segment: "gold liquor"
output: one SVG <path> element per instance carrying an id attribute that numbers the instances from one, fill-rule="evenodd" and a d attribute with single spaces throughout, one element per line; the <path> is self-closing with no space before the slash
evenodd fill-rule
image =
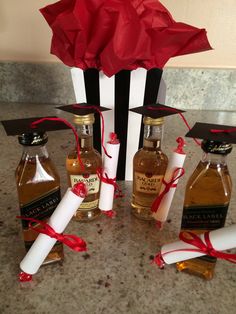
<path id="1" fill-rule="evenodd" d="M 97 170 L 102 167 L 102 161 L 101 156 L 98 151 L 95 150 L 93 146 L 93 132 L 94 114 L 90 114 L 82 116 L 75 116 L 74 122 L 75 122 L 79 139 L 80 151 L 80 157 L 84 166 L 84 169 L 82 169 L 77 157 L 77 152 L 76 148 L 69 153 L 66 160 L 66 166 L 69 186 L 74 186 L 75 183 L 80 182 L 84 182 L 87 186 L 88 190 L 88 194 L 77 211 L 74 218 L 79 221 L 88 221 L 92 220 L 96 218 L 100 215 L 101 211 L 98 207 L 99 198 L 100 182 L 99 178 L 97 174 Z"/>
<path id="2" fill-rule="evenodd" d="M 33 218 L 38 220 L 47 221 L 61 200 L 60 189 L 60 179 L 55 167 L 49 156 L 45 145 L 47 141 L 47 135 L 43 132 L 35 132 L 32 134 L 24 134 L 19 137 L 19 141 L 23 146 L 23 153 L 20 161 L 15 173 L 21 216 L 29 218 Z M 29 227 L 29 222 L 22 219 L 23 235 L 26 251 L 28 251 L 39 234 Z M 62 243 L 57 242 L 43 263 L 45 264 L 62 261 L 64 257 Z M 33 223 L 34 227 L 37 227 L 37 224 Z"/>
<path id="3" fill-rule="evenodd" d="M 133 159 L 133 190 L 131 207 L 132 205 L 132 214 L 138 218 L 145 220 L 153 220 L 151 209 L 151 206 L 154 200 L 159 194 L 163 178 L 165 174 L 168 163 L 168 159 L 161 149 L 161 144 L 163 129 L 163 118 L 153 119 L 149 117 L 144 117 L 144 133 L 143 148 L 137 151 Z"/>
<path id="4" fill-rule="evenodd" d="M 196 234 L 220 228 L 224 226 L 226 217 L 231 195 L 232 185 L 231 179 L 226 162 L 226 156 L 232 149 L 232 145 L 218 142 L 204 140 L 202 143 L 202 147 L 204 151 L 203 157 L 202 159 L 188 181 L 186 188 L 183 213 L 182 220 L 181 231 L 190 231 L 196 233 Z M 216 258 L 207 256 L 197 258 L 177 263 L 177 269 L 181 271 L 185 271 L 199 276 L 209 280 L 213 277 L 216 262 Z"/>

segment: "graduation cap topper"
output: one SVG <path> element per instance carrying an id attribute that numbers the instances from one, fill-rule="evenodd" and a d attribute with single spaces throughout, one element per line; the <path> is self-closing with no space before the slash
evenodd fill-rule
<path id="1" fill-rule="evenodd" d="M 231 144 L 236 144 L 236 127 L 225 125 L 214 124 L 204 123 L 197 122 L 189 132 L 185 135 L 186 137 L 197 138 L 199 139 L 212 141 Z"/>
<path id="2" fill-rule="evenodd" d="M 168 106 L 160 104 L 154 104 L 150 105 L 142 106 L 130 109 L 130 111 L 140 114 L 144 116 L 149 117 L 153 119 L 157 119 L 176 114 L 180 114 L 186 111 L 181 110 Z"/>
<path id="3" fill-rule="evenodd" d="M 91 105 L 86 103 L 81 103 L 79 104 L 73 104 L 56 107 L 56 108 L 61 110 L 67 112 L 71 113 L 75 115 L 84 116 L 90 114 L 100 113 L 104 111 L 111 110 L 111 109 L 100 106 Z"/>
<path id="4" fill-rule="evenodd" d="M 37 128 L 33 127 L 33 123 L 41 119 L 47 118 L 52 119 L 57 119 L 57 117 L 53 116 L 49 116 L 51 117 L 34 117 L 21 119 L 5 120 L 1 121 L 2 124 L 8 136 L 13 136 L 25 134 L 28 134 L 36 132 L 44 132 L 60 130 L 69 129 L 69 127 L 59 121 L 54 121 L 54 124 L 49 121 L 43 121 Z"/>

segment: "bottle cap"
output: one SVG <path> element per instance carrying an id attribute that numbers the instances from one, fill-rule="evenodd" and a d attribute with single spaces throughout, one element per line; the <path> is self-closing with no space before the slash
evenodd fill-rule
<path id="1" fill-rule="evenodd" d="M 232 148 L 232 144 L 236 144 L 236 127 L 225 125 L 214 124 L 204 123 L 197 122 L 189 132 L 184 136 L 188 137 L 201 139 L 203 140 L 201 146 L 204 151 L 217 154 L 227 154 L 231 152 Z"/>
<path id="2" fill-rule="evenodd" d="M 140 114 L 144 116 L 144 124 L 147 124 L 158 125 L 163 123 L 163 117 L 168 116 L 184 112 L 186 111 L 181 110 L 168 106 L 167 106 L 160 104 L 153 104 L 151 105 L 147 105 L 134 108 L 130 109 L 130 111 Z"/>
<path id="3" fill-rule="evenodd" d="M 46 144 L 48 140 L 48 136 L 47 136 L 46 132 L 38 131 L 34 131 L 36 132 L 28 133 L 23 133 L 23 134 L 18 136 L 18 140 L 21 145 L 28 146 L 37 146 Z"/>
<path id="4" fill-rule="evenodd" d="M 58 130 L 69 129 L 69 127 L 63 123 L 62 123 L 58 121 L 54 121 L 54 124 L 49 121 L 45 121 L 40 124 L 36 130 L 33 126 L 32 128 L 32 123 L 40 119 L 45 118 L 45 117 L 34 117 L 30 118 L 20 119 L 9 120 L 5 120 L 1 121 L 2 125 L 3 125 L 7 135 L 10 136 L 22 135 L 29 134 L 34 134 L 35 132 L 39 134 L 41 132 L 55 131 Z M 48 118 L 57 118 L 54 116 L 52 117 L 47 117 Z"/>

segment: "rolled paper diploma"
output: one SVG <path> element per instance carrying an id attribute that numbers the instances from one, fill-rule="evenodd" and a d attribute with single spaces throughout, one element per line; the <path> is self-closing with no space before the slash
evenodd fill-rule
<path id="1" fill-rule="evenodd" d="M 86 186 L 82 183 L 78 183 L 72 188 L 68 188 L 64 196 L 53 213 L 48 222 L 48 226 L 49 225 L 58 233 L 62 233 L 65 229 L 69 222 L 80 205 L 84 199 L 86 192 Z M 26 273 L 32 275 L 36 273 L 51 250 L 57 240 L 45 234 L 40 233 L 27 253 L 23 260 L 21 261 L 20 266 L 21 270 Z M 81 184 L 84 186 L 80 190 Z"/>
<path id="2" fill-rule="evenodd" d="M 160 254 L 163 261 L 167 264 L 171 264 L 190 259 L 206 255 L 206 253 L 200 252 L 194 252 L 194 250 L 200 250 L 196 246 L 189 244 L 183 241 L 179 241 L 165 245 L 161 248 L 161 252 Z M 222 251 L 234 248 L 236 248 L 236 225 L 232 225 L 232 226 L 219 229 L 209 232 L 209 238 L 212 245 L 215 251 Z M 203 242 L 206 243 L 204 239 L 204 233 L 200 235 L 198 235 Z"/>
<path id="3" fill-rule="evenodd" d="M 111 140 L 106 143 L 106 147 L 107 153 L 112 157 L 110 158 L 106 155 L 104 155 L 104 162 L 103 167 L 102 176 L 105 180 L 101 179 L 100 195 L 99 200 L 99 206 L 97 207 L 103 211 L 108 211 L 112 210 L 113 206 L 114 195 L 115 189 L 115 184 L 114 185 L 110 183 L 108 183 L 110 178 L 114 183 L 115 183 L 117 170 L 118 160 L 119 155 L 120 143 L 118 139 L 116 138 L 116 134 L 113 133 L 111 136 Z M 106 177 L 108 178 L 107 183 L 106 181 Z"/>
<path id="4" fill-rule="evenodd" d="M 174 186 L 170 188 L 167 192 L 162 198 L 159 204 L 158 208 L 155 208 L 156 212 L 154 210 L 152 216 L 160 223 L 160 225 L 167 220 L 167 218 L 171 205 L 175 193 L 176 187 L 180 177 L 177 172 L 176 177 L 177 177 L 173 184 Z M 184 153 L 181 145 L 185 145 L 183 141 L 173 153 L 170 160 L 169 161 L 163 182 L 168 183 L 173 179 L 173 175 L 178 168 L 181 168 L 179 171 L 180 173 L 184 163 L 186 156 L 186 154 Z M 162 183 L 162 184 L 159 196 L 164 192 L 166 188 L 166 184 Z M 176 140 L 179 141 L 179 138 Z"/>

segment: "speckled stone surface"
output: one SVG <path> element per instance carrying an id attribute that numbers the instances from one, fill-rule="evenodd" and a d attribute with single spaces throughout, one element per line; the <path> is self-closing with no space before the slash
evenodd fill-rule
<path id="1" fill-rule="evenodd" d="M 201 156 L 200 150 L 192 140 L 188 139 L 186 149 L 188 154 L 185 165 L 186 175 L 180 181 L 171 209 L 168 222 L 160 233 L 152 223 L 140 221 L 130 215 L 130 201 L 132 186 L 132 182 L 120 182 L 125 197 L 115 200 L 114 208 L 117 212 L 117 216 L 114 220 L 103 216 L 89 224 L 71 221 L 66 230 L 67 233 L 74 233 L 86 239 L 88 246 L 88 253 L 77 253 L 65 248 L 65 260 L 63 265 L 53 265 L 42 267 L 34 277 L 34 284 L 30 287 L 21 287 L 17 280 L 17 275 L 19 271 L 19 264 L 24 255 L 20 221 L 15 218 L 18 213 L 17 206 L 17 198 L 14 177 L 14 171 L 21 156 L 21 148 L 17 143 L 17 138 L 7 136 L 0 125 L 0 241 L 1 245 L 0 256 L 1 265 L 0 270 L 0 313 L 9 314 L 57 313 L 62 314 L 78 313 L 83 314 L 112 314 L 121 313 L 142 314 L 159 313 L 167 314 L 171 313 L 218 314 L 234 313 L 236 306 L 235 292 L 236 286 L 236 265 L 218 260 L 214 280 L 206 281 L 187 274 L 177 272 L 174 265 L 167 266 L 164 270 L 159 270 L 156 266 L 151 264 L 151 259 L 163 244 L 177 239 L 180 225 L 185 184 Z M 67 151 L 73 142 L 73 137 L 70 130 L 49 133 L 48 149 L 56 164 L 61 177 L 62 193 L 66 188 L 65 158 Z M 51 105 L 12 104 L 2 103 L 0 107 L 0 120 L 23 117 L 38 116 L 42 114 L 59 114 Z M 189 111 L 184 114 L 191 126 L 195 120 L 229 124 L 236 121 L 236 113 L 201 111 Z M 166 123 L 163 150 L 169 155 L 175 144 L 175 136 L 185 134 L 186 128 L 178 117 L 173 116 L 166 119 Z M 236 223 L 236 195 L 234 187 L 233 194 L 227 220 L 227 225 Z M 236 149 L 229 155 L 229 167 L 234 185 L 236 181 Z"/>
<path id="2" fill-rule="evenodd" d="M 22 102 L 41 103 L 64 104 L 73 103 L 75 99 L 70 73 L 70 69 L 61 63 L 31 63 L 9 62 L 0 62 L 0 102 Z M 191 109 L 220 110 L 233 111 L 236 107 L 236 69 L 212 69 L 178 68 L 164 68 L 163 76 L 167 85 L 167 95 L 166 104 L 179 108 Z"/>

